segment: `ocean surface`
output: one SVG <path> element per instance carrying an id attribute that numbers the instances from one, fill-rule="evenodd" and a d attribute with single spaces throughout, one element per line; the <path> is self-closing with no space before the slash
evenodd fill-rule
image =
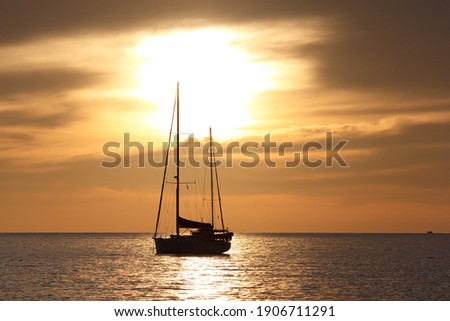
<path id="1" fill-rule="evenodd" d="M 232 248 L 227 255 L 213 256 L 183 256 L 155 255 L 153 241 L 150 234 L 0 234 L 0 300 L 190 300 L 195 299 L 256 300 L 450 300 L 450 234 L 237 234 L 232 241 Z"/>

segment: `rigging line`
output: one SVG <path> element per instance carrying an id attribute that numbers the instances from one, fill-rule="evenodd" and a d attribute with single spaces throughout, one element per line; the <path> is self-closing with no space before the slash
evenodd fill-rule
<path id="1" fill-rule="evenodd" d="M 172 116 L 171 125 L 169 136 L 167 149 L 166 154 L 164 170 L 162 184 L 160 197 L 156 224 L 154 236 L 155 238 L 157 235 L 158 225 L 159 223 L 161 211 L 164 189 L 166 177 L 167 169 L 169 155 L 171 138 L 173 126 L 175 111 L 176 104 L 177 100 L 177 98 L 175 98 Z"/>
<path id="2" fill-rule="evenodd" d="M 180 193 L 179 189 L 180 173 L 180 140 L 179 142 L 180 136 L 180 116 L 179 107 L 180 103 L 179 94 L 179 82 L 177 82 L 176 108 L 177 118 L 177 126 L 176 147 L 176 175 L 177 179 L 176 196 L 176 234 L 178 237 L 179 233 L 179 228 L 178 224 L 179 216 L 179 197 Z"/>
<path id="3" fill-rule="evenodd" d="M 203 169 L 203 174 L 202 172 L 203 180 L 203 186 L 202 197 L 205 198 L 207 197 L 207 188 L 206 186 L 208 181 L 207 170 L 208 170 L 206 166 Z M 203 200 L 202 205 L 202 210 L 206 217 L 207 214 L 208 216 L 209 210 L 206 201 L 205 203 Z"/>
<path id="4" fill-rule="evenodd" d="M 202 201 L 204 196 L 203 191 L 204 190 L 203 185 L 204 181 L 203 183 L 202 167 L 196 169 L 193 173 L 194 173 L 195 180 L 197 184 L 195 186 L 195 205 L 197 216 L 203 220 L 204 216 L 203 203 Z"/>
<path id="5" fill-rule="evenodd" d="M 215 157 L 215 153 L 213 151 L 213 159 L 215 172 L 216 182 L 217 191 L 218 197 L 219 209 L 221 221 L 222 227 L 222 231 L 225 227 L 224 226 L 224 222 L 222 208 L 221 196 L 220 191 L 218 174 L 217 167 L 217 165 Z"/>
<path id="6" fill-rule="evenodd" d="M 214 192 L 213 173 L 213 165 L 214 164 L 210 163 L 210 185 L 211 205 L 211 224 L 214 229 Z M 210 155 L 210 162 L 214 161 L 213 160 L 213 155 L 212 136 L 212 130 L 210 126 L 209 130 L 210 138 L 210 147 L 209 145 L 210 151 L 209 149 Z"/>

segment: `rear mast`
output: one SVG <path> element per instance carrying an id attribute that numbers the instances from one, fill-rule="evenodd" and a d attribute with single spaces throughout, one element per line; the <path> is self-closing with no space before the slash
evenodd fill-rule
<path id="1" fill-rule="evenodd" d="M 180 215 L 179 214 L 179 196 L 180 174 L 180 167 L 179 142 L 180 128 L 179 97 L 179 82 L 177 82 L 177 102 L 176 106 L 177 112 L 177 121 L 176 142 L 176 233 L 177 237 L 180 233 L 179 232 L 179 225 L 178 223 Z"/>
<path id="2" fill-rule="evenodd" d="M 211 193 L 211 224 L 214 229 L 214 192 L 213 173 L 213 155 L 212 136 L 212 130 L 210 126 L 209 130 L 210 134 L 210 173 Z"/>

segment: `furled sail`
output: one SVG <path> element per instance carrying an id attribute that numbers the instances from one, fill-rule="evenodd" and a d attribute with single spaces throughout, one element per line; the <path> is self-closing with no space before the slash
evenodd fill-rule
<path id="1" fill-rule="evenodd" d="M 190 220 L 180 217 L 177 218 L 177 223 L 178 227 L 183 228 L 195 228 L 212 229 L 212 225 L 208 223 L 199 222 L 191 220 Z"/>

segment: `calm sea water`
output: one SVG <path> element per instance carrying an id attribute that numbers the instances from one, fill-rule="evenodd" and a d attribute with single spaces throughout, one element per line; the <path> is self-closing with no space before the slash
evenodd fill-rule
<path id="1" fill-rule="evenodd" d="M 0 300 L 177 300 L 200 299 L 269 300 L 450 300 L 450 235 L 324 234 L 237 234 L 233 240 L 232 250 L 225 256 L 162 256 L 154 254 L 153 242 L 150 234 L 0 234 Z"/>

